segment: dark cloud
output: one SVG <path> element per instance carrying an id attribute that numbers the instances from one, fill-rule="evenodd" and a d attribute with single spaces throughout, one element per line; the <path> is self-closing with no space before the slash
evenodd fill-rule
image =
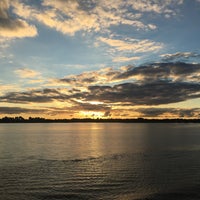
<path id="1" fill-rule="evenodd" d="M 105 68 L 100 70 L 94 71 L 84 72 L 80 74 L 76 75 L 70 75 L 63 78 L 58 79 L 54 79 L 53 82 L 54 83 L 63 83 L 69 85 L 83 86 L 84 83 L 84 85 L 97 84 L 101 84 L 105 83 L 107 84 L 111 82 L 112 82 L 113 78 L 122 73 L 120 70 L 116 70 L 112 68 L 108 67 L 110 68 Z M 130 67 L 126 67 L 127 71 L 129 68 Z"/>
<path id="2" fill-rule="evenodd" d="M 77 103 L 76 101 L 75 105 L 77 106 L 73 106 L 72 109 L 76 110 L 80 110 L 93 111 L 110 111 L 111 108 L 109 108 L 111 107 L 103 104 L 99 104 L 83 103 Z"/>
<path id="3" fill-rule="evenodd" d="M 7 0 L 1 0 L 0 5 L 0 36 L 7 37 L 29 37 L 33 37 L 37 35 L 37 30 L 35 26 L 32 26 L 30 25 L 25 21 L 19 18 L 14 18 L 10 16 L 9 12 L 10 6 L 10 2 Z"/>
<path id="4" fill-rule="evenodd" d="M 9 4 L 7 0 L 1 0 L 0 5 L 0 18 L 8 18 L 8 14 L 7 10 L 9 9 Z"/>
<path id="5" fill-rule="evenodd" d="M 32 102 L 37 103 L 45 103 L 54 101 L 55 100 L 64 101 L 69 97 L 65 94 L 62 94 L 62 93 L 55 89 L 46 89 L 42 90 L 35 90 L 27 92 L 11 92 L 1 97 L 0 98 L 0 102 L 18 103 L 28 103 Z"/>
<path id="6" fill-rule="evenodd" d="M 97 0 L 77 0 L 77 1 L 79 5 L 79 7 L 81 10 L 90 11 L 95 8 L 97 4 L 96 1 Z"/>
<path id="7" fill-rule="evenodd" d="M 157 117 L 161 116 L 166 115 L 166 116 L 170 114 L 170 116 L 184 117 L 188 118 L 193 117 L 199 117 L 200 115 L 200 108 L 185 109 L 171 108 L 157 108 L 153 107 L 151 108 L 141 108 L 136 110 L 136 111 L 141 113 L 143 117 Z"/>
<path id="8" fill-rule="evenodd" d="M 136 76 L 140 75 L 142 80 L 139 81 L 144 81 L 148 82 L 156 80 L 157 81 L 158 79 L 163 80 L 163 79 L 168 80 L 170 79 L 174 81 L 178 78 L 183 78 L 186 80 L 189 76 L 191 80 L 191 75 L 196 76 L 196 73 L 200 73 L 200 64 L 178 62 L 176 63 L 153 63 L 145 65 L 143 65 L 139 67 L 134 67 L 130 68 L 130 67 L 124 72 L 114 77 L 114 79 L 125 79 Z"/>
<path id="9" fill-rule="evenodd" d="M 198 81 L 200 78 L 200 64 L 189 63 L 179 62 L 171 62 L 167 63 L 163 62 L 164 63 L 151 63 L 137 67 L 133 66 L 128 66 L 122 70 L 109 69 L 103 73 L 100 71 L 83 73 L 83 74 L 71 76 L 56 80 L 57 83 L 65 83 L 75 85 L 86 85 L 103 83 L 103 79 L 106 84 L 118 81 L 126 81 L 131 78 L 138 82 L 138 83 L 143 84 L 152 82 L 160 80 L 164 80 L 176 82 L 185 81 L 185 82 L 192 81 Z"/>
<path id="10" fill-rule="evenodd" d="M 171 54 L 167 54 L 161 55 L 163 61 L 170 62 L 170 61 L 173 62 L 171 61 L 186 60 L 192 58 L 200 58 L 200 54 L 193 52 L 176 52 L 178 53 Z"/>
<path id="11" fill-rule="evenodd" d="M 77 76 L 73 77 L 69 77 L 56 80 L 59 84 L 60 81 L 60 83 L 75 84 L 80 85 L 84 84 L 88 84 L 93 83 L 97 81 L 97 77 L 95 77 L 81 78 L 80 76 Z"/>
<path id="12" fill-rule="evenodd" d="M 20 20 L 17 20 L 9 18 L 1 18 L 0 16 L 0 26 L 2 29 L 15 30 L 19 28 L 20 27 L 25 28 L 24 22 Z"/>
<path id="13" fill-rule="evenodd" d="M 171 108 L 139 108 L 141 109 L 137 109 L 136 111 L 142 113 L 143 116 L 148 117 L 157 117 L 161 115 L 169 112 L 173 112 L 174 114 L 175 109 Z"/>
<path id="14" fill-rule="evenodd" d="M 200 97 L 200 84 L 190 83 L 174 83 L 166 81 L 158 81 L 152 83 L 141 85 L 130 83 L 119 84 L 112 87 L 110 86 L 92 86 L 88 88 L 90 92 L 89 92 L 79 96 L 83 99 L 88 100 L 101 101 L 109 103 L 118 102 L 129 102 L 133 105 L 156 105 L 174 103 L 184 101 L 189 99 L 198 98 Z"/>
<path id="15" fill-rule="evenodd" d="M 111 111 L 107 111 L 104 113 L 104 117 L 111 117 L 112 113 L 111 115 Z"/>
<path id="16" fill-rule="evenodd" d="M 29 109 L 18 107 L 0 107 L 0 114 L 19 114 L 32 113 L 37 114 L 38 112 L 38 114 L 43 112 L 47 110 L 41 109 Z"/>
<path id="17" fill-rule="evenodd" d="M 73 84 L 69 89 L 67 94 L 63 93 L 58 89 L 52 89 L 36 90 L 25 92 L 12 92 L 0 97 L 0 102 L 19 103 L 25 103 L 34 102 L 41 103 L 52 102 L 56 100 L 63 102 L 71 102 L 75 100 L 77 102 L 84 102 L 78 105 L 81 109 L 91 110 L 98 109 L 107 111 L 105 105 L 97 105 L 87 104 L 86 102 L 94 101 L 98 101 L 110 104 L 113 103 L 117 103 L 121 105 L 157 105 L 175 103 L 197 98 L 200 98 L 200 64 L 176 63 L 156 63 L 137 67 L 128 67 L 126 71 L 123 70 L 121 74 L 116 73 L 115 80 L 120 79 L 125 83 L 116 84 L 112 86 L 99 84 L 88 84 L 83 91 L 77 90 Z M 144 77 L 136 81 L 130 80 L 133 75 Z M 83 78 L 83 80 L 88 77 L 81 75 L 79 76 Z M 89 78 L 88 82 L 94 82 Z M 74 77 L 76 81 L 79 78 Z M 73 104 L 77 105 L 77 103 L 73 102 Z"/>
<path id="18" fill-rule="evenodd" d="M 86 101 L 99 101 L 107 103 L 130 103 L 133 105 L 156 105 L 173 103 L 185 101 L 186 100 L 200 97 L 200 84 L 196 83 L 177 82 L 161 81 L 154 82 L 147 84 L 142 84 L 128 83 L 120 84 L 112 86 L 89 86 L 87 92 L 79 92 L 69 95 L 64 94 L 54 89 L 46 89 L 42 91 L 34 91 L 17 93 L 17 92 L 8 93 L 7 95 L 0 97 L 0 102 L 19 103 L 26 103 L 33 102 L 42 103 L 51 102 L 54 100 L 63 101 L 68 101 L 71 99 L 76 99 Z M 90 109 L 88 104 L 82 105 Z"/>

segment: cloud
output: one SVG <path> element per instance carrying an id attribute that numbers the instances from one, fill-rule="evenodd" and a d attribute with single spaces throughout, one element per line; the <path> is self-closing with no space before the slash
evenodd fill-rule
<path id="1" fill-rule="evenodd" d="M 117 57 L 113 58 L 113 60 L 111 61 L 116 62 L 126 62 L 131 61 L 138 60 L 142 57 L 136 56 L 132 57 Z"/>
<path id="2" fill-rule="evenodd" d="M 53 116 L 63 114 L 67 115 L 67 118 L 69 114 L 72 115 L 73 115 L 80 112 L 85 112 L 91 114 L 94 112 L 101 113 L 103 113 L 104 117 L 106 117 L 110 116 L 111 107 L 106 105 L 100 104 L 84 103 L 79 102 L 75 101 L 71 101 L 71 104 L 67 106 L 59 107 L 45 107 L 45 106 L 38 109 L 32 108 L 14 107 L 9 107 L 1 106 L 0 109 L 0 114 L 43 114 L 51 115 Z"/>
<path id="3" fill-rule="evenodd" d="M 20 86 L 15 84 L 1 84 L 0 82 L 0 95 L 2 95 L 9 92 L 14 91 L 19 91 L 20 90 Z"/>
<path id="4" fill-rule="evenodd" d="M 10 47 L 9 46 L 10 41 L 11 43 L 11 39 L 9 38 L 5 38 L 1 36 L 0 37 L 0 46 L 1 54 L 1 58 L 4 57 L 6 57 L 6 53 L 4 52 L 6 48 Z"/>
<path id="5" fill-rule="evenodd" d="M 126 118 L 131 116 L 129 111 L 133 110 L 134 115 L 139 117 L 152 118 L 199 118 L 200 114 L 200 109 L 198 108 L 187 109 L 181 108 L 164 108 L 166 107 L 158 108 L 154 107 L 142 108 L 136 108 L 125 110 L 127 109 L 117 109 L 111 110 L 111 108 L 107 107 L 99 106 L 88 104 L 89 105 L 84 104 L 82 105 L 77 105 L 70 107 L 64 107 L 60 108 L 52 107 L 45 107 L 38 109 L 31 108 L 15 107 L 0 107 L 0 114 L 3 115 L 15 115 L 28 114 L 32 115 L 34 114 L 41 115 L 41 113 L 46 114 L 48 114 L 48 116 L 63 115 L 68 118 L 68 117 L 73 116 L 78 113 L 81 112 L 87 111 L 86 114 L 92 115 L 92 113 L 102 113 L 101 115 L 106 118 L 111 116 L 124 117 Z"/>
<path id="6" fill-rule="evenodd" d="M 59 92 L 59 90 L 55 89 L 44 89 L 42 90 L 33 90 L 25 92 L 10 92 L 0 97 L 0 102 L 17 103 L 19 103 L 28 104 L 32 102 L 37 103 L 44 103 L 53 102 L 54 100 L 63 101 L 67 101 L 68 97 L 66 94 Z"/>
<path id="7" fill-rule="evenodd" d="M 43 0 L 43 6 L 48 8 L 50 9 L 45 9 L 43 13 L 37 13 L 33 15 L 37 20 L 49 27 L 54 28 L 58 31 L 62 32 L 63 34 L 74 35 L 76 32 L 81 31 L 86 31 L 90 32 L 91 30 L 95 31 L 99 30 L 99 26 L 97 22 L 96 15 L 83 10 L 79 7 L 79 3 L 75 0 L 76 1 L 60 1 L 62 0 L 54 1 L 47 1 Z"/>
<path id="8" fill-rule="evenodd" d="M 0 3 L 0 37 L 11 38 L 17 38 L 30 37 L 34 37 L 37 35 L 37 31 L 36 27 L 27 23 L 26 21 L 19 18 L 13 18 L 9 15 L 8 11 L 10 7 L 10 1 L 8 0 L 2 0 Z"/>
<path id="9" fill-rule="evenodd" d="M 192 58 L 200 58 L 200 54 L 192 52 L 177 52 L 173 54 L 165 54 L 161 55 L 162 59 L 162 60 L 167 62 L 172 61 L 170 62 L 175 61 L 182 60 Z"/>
<path id="10" fill-rule="evenodd" d="M 126 38 L 126 40 L 115 39 L 102 37 L 99 37 L 98 40 L 99 41 L 106 44 L 111 47 L 117 50 L 118 51 L 132 51 L 135 53 L 153 52 L 158 50 L 162 48 L 163 46 L 163 44 L 159 43 L 149 40 L 145 39 L 146 40 L 141 40 L 129 38 Z"/>
<path id="11" fill-rule="evenodd" d="M 133 78 L 138 81 L 141 82 L 148 83 L 160 80 L 164 80 L 174 82 L 195 82 L 199 83 L 200 77 L 200 64 L 187 63 L 179 62 L 175 63 L 171 62 L 169 63 L 151 63 L 146 65 L 142 65 L 139 67 L 131 67 L 127 68 L 127 70 L 115 76 L 114 79 L 124 79 Z"/>
<path id="12" fill-rule="evenodd" d="M 37 77 L 41 75 L 41 73 L 37 71 L 26 68 L 21 68 L 16 70 L 15 69 L 15 73 L 21 78 L 25 78 L 32 79 Z"/>
<path id="13" fill-rule="evenodd" d="M 22 20 L 18 19 L 19 20 L 5 19 L 0 19 L 0 28 L 1 26 L 0 32 L 0 36 L 8 38 L 18 38 L 29 37 L 33 37 L 37 35 L 37 31 L 35 27 L 35 26 L 30 25 L 26 22 Z"/>
<path id="14" fill-rule="evenodd" d="M 106 68 L 103 70 L 87 72 L 78 75 L 70 76 L 60 79 L 55 80 L 55 84 L 58 83 L 72 87 L 71 93 L 68 98 L 71 98 L 86 101 L 98 101 L 106 103 L 121 103 L 123 104 L 130 103 L 130 105 L 154 105 L 167 104 L 185 101 L 186 100 L 200 97 L 200 64 L 184 63 L 178 62 L 180 63 L 151 63 L 137 67 L 131 66 L 123 67 L 119 69 Z M 75 90 L 75 88 L 79 88 L 79 90 Z"/>
<path id="15" fill-rule="evenodd" d="M 163 2 L 162 0 L 154 1 L 156 0 L 138 0 L 134 1 L 122 0 L 81 0 L 45 0 L 39 1 L 35 4 L 27 1 L 13 0 L 2 0 L 0 6 L 0 36 L 14 38 L 29 37 L 33 37 L 37 35 L 37 29 L 34 25 L 30 25 L 28 21 L 37 21 L 64 34 L 72 36 L 76 33 L 81 31 L 88 32 L 100 32 L 102 33 L 109 32 L 113 26 L 125 25 L 134 27 L 137 30 L 153 30 L 157 28 L 155 24 L 149 23 L 144 23 L 144 14 L 148 13 L 163 14 L 169 18 L 177 13 L 176 9 L 171 9 L 183 3 L 183 0 L 168 0 Z M 15 18 L 8 14 L 12 11 L 12 16 L 15 15 Z"/>
<path id="16" fill-rule="evenodd" d="M 31 109 L 19 107 L 0 107 L 0 114 L 23 114 L 27 113 L 32 114 L 39 114 L 46 111 L 46 108 L 45 110 L 43 109 Z"/>
<path id="17" fill-rule="evenodd" d="M 27 68 L 19 68 L 14 71 L 14 72 L 19 78 L 23 80 L 22 82 L 21 80 L 21 84 L 23 81 L 23 83 L 30 84 L 40 84 L 45 83 L 45 80 L 43 76 L 42 78 L 41 72 Z M 41 87 L 40 85 L 39 87 Z"/>
<path id="18" fill-rule="evenodd" d="M 49 85 L 56 86 L 57 85 L 76 87 L 86 87 L 89 85 L 106 85 L 123 82 L 133 82 L 139 84 L 148 84 L 154 82 L 160 81 L 177 82 L 186 82 L 199 83 L 200 77 L 200 64 L 187 63 L 181 62 L 174 63 L 170 62 L 168 63 L 151 63 L 137 67 L 129 65 L 119 69 L 109 68 L 104 68 L 100 70 L 84 72 L 84 73 L 76 75 L 69 75 L 63 78 L 50 80 Z"/>
<path id="19" fill-rule="evenodd" d="M 151 30 L 156 29 L 156 26 L 153 24 L 144 24 L 141 19 L 141 15 L 137 13 L 133 15 L 133 12 L 129 11 L 129 6 L 128 1 L 116 1 L 94 0 L 86 0 L 82 1 L 78 0 L 65 0 L 67 1 L 59 0 L 51 0 L 53 1 L 46 0 L 42 0 L 40 7 L 31 6 L 16 0 L 12 2 L 13 12 L 21 18 L 26 19 L 36 20 L 45 25 L 58 31 L 71 36 L 80 31 L 91 32 L 109 32 L 109 28 L 112 26 L 118 26 L 122 24 L 135 27 L 136 29 Z"/>
<path id="20" fill-rule="evenodd" d="M 130 103 L 133 105 L 155 105 L 168 104 L 172 103 L 181 102 L 189 99 L 200 98 L 200 84 L 188 83 L 173 83 L 165 81 L 158 81 L 153 83 L 140 85 L 132 83 L 119 84 L 112 87 L 110 86 L 89 86 L 89 92 L 81 94 L 76 94 L 75 97 L 84 100 L 100 101 L 106 103 L 118 103 L 122 102 L 126 103 Z"/>
<path id="21" fill-rule="evenodd" d="M 0 97 L 0 102 L 15 103 L 44 103 L 57 101 L 58 102 L 69 102 L 73 105 L 77 102 L 88 109 L 91 107 L 96 106 L 89 103 L 95 101 L 104 103 L 95 107 L 110 107 L 111 104 L 115 104 L 135 106 L 142 105 L 161 105 L 181 102 L 197 98 L 200 98 L 200 64 L 178 63 L 151 63 L 143 66 L 135 67 L 129 66 L 121 68 L 117 70 L 110 68 L 106 68 L 102 70 L 89 72 L 85 72 L 81 74 L 72 76 L 68 76 L 62 79 L 54 80 L 68 85 L 66 88 L 62 88 L 52 89 L 48 88 L 41 90 L 33 90 L 25 92 L 10 92 Z"/>
<path id="22" fill-rule="evenodd" d="M 158 108 L 153 107 L 149 108 L 143 108 L 137 109 L 138 112 L 142 114 L 143 117 L 152 117 L 152 118 L 157 117 L 161 117 L 168 118 L 166 117 L 175 118 L 183 118 L 181 117 L 190 118 L 195 118 L 200 116 L 200 108 L 187 109 L 173 108 Z"/>
<path id="23" fill-rule="evenodd" d="M 109 105 L 101 104 L 95 104 L 91 102 L 85 102 L 87 103 L 83 102 L 73 101 L 73 104 L 75 105 L 71 106 L 70 107 L 71 110 L 91 111 L 97 111 L 106 112 L 110 112 L 111 108 Z"/>
<path id="24" fill-rule="evenodd" d="M 75 87 L 79 86 L 79 87 L 83 86 L 84 87 L 88 85 L 99 84 L 108 84 L 113 82 L 115 76 L 120 73 L 119 70 L 114 70 L 113 68 L 109 67 L 108 68 L 104 68 L 99 70 L 93 71 L 84 72 L 80 74 L 76 75 L 69 75 L 63 78 L 57 79 L 53 79 L 49 80 L 49 84 L 46 85 L 55 85 L 55 86 L 60 84 L 62 85 L 74 87 L 75 85 Z M 121 71 L 123 71 L 122 69 Z"/>
<path id="25" fill-rule="evenodd" d="M 136 10 L 142 12 L 151 12 L 159 14 L 161 14 L 176 15 L 176 11 L 175 9 L 171 9 L 178 5 L 182 4 L 184 0 L 168 0 L 164 1 L 160 0 L 134 0 L 136 1 L 131 1 L 130 4 L 134 10 Z"/>
<path id="26" fill-rule="evenodd" d="M 127 83 L 116 84 L 113 86 L 106 85 L 104 81 L 104 85 L 97 85 L 97 81 L 92 84 L 88 84 L 88 92 L 87 90 L 83 93 L 78 92 L 74 94 L 74 98 L 76 98 L 88 101 L 90 100 L 95 101 L 99 101 L 107 103 L 119 103 L 121 102 L 126 103 L 130 103 L 133 105 L 155 105 L 166 104 L 184 101 L 189 99 L 198 98 L 200 97 L 200 64 L 176 63 L 154 63 L 138 67 L 133 67 L 129 66 L 120 70 L 111 70 L 103 75 L 106 80 L 110 79 L 110 84 L 119 81 L 125 82 Z"/>

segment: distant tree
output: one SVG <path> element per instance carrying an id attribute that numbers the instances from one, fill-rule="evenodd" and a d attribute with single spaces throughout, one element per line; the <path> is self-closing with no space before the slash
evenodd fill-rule
<path id="1" fill-rule="evenodd" d="M 14 120 L 18 122 L 22 122 L 26 120 L 21 116 L 17 116 L 19 117 L 15 117 Z"/>

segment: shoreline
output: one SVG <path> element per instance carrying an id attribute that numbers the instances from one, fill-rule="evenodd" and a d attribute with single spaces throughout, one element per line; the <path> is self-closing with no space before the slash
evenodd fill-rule
<path id="1" fill-rule="evenodd" d="M 26 119 L 17 117 L 13 118 L 6 117 L 1 119 L 0 118 L 0 123 L 200 123 L 200 119 L 147 119 L 143 118 L 131 119 L 92 119 L 88 118 L 82 119 L 52 119 L 36 118 L 32 118 Z"/>

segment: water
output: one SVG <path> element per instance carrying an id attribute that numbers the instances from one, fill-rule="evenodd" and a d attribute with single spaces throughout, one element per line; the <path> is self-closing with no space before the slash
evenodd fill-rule
<path id="1" fill-rule="evenodd" d="M 0 124 L 0 200 L 88 200 L 92 199 L 99 200 L 174 200 L 200 200 L 200 124 L 140 124 L 106 123 L 71 123 L 63 124 Z"/>

